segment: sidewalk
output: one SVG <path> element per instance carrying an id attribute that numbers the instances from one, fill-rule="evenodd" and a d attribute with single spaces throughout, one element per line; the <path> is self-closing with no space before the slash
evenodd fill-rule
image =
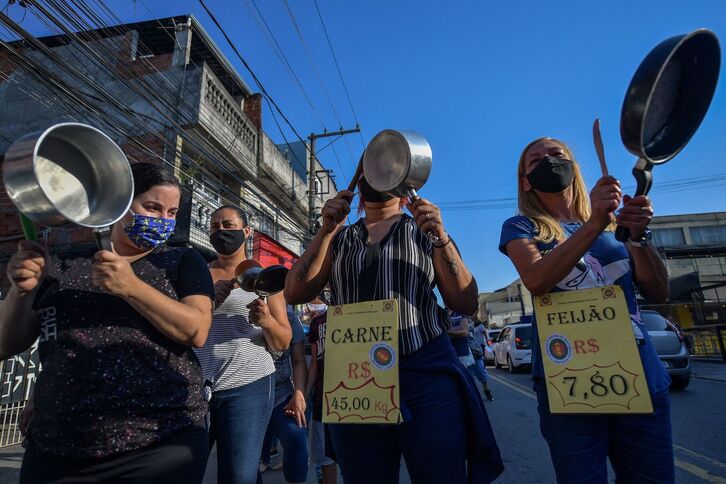
<path id="1" fill-rule="evenodd" d="M 722 382 L 726 382 L 726 362 L 714 361 L 696 360 L 692 359 L 691 362 L 692 372 L 692 376 L 696 378 Z"/>
<path id="2" fill-rule="evenodd" d="M 24 448 L 20 445 L 8 446 L 0 449 L 0 484 L 13 484 L 18 483 L 21 464 L 24 452 Z"/>

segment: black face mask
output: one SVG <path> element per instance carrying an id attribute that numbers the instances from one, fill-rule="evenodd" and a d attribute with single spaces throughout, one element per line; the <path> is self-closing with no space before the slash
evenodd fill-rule
<path id="1" fill-rule="evenodd" d="M 210 235 L 210 242 L 217 253 L 224 255 L 230 255 L 236 252 L 244 243 L 246 238 L 243 230 L 218 230 Z"/>
<path id="2" fill-rule="evenodd" d="M 572 182 L 574 178 L 574 165 L 573 161 L 567 159 L 550 156 L 546 156 L 541 159 L 536 167 L 526 176 L 533 189 L 543 192 L 550 193 L 559 193 L 566 189 Z"/>
<path id="3" fill-rule="evenodd" d="M 360 179 L 359 183 L 359 187 L 360 193 L 364 201 L 367 202 L 382 203 L 391 200 L 393 197 L 387 194 L 379 192 L 372 188 L 364 177 Z"/>

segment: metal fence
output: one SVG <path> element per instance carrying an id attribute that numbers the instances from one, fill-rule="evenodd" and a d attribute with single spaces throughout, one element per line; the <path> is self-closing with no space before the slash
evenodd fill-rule
<path id="1" fill-rule="evenodd" d="M 726 325 L 709 325 L 707 326 L 700 326 L 684 329 L 685 333 L 691 342 L 691 353 L 694 357 L 706 359 L 721 360 L 726 361 Z"/>
<path id="2" fill-rule="evenodd" d="M 32 394 L 36 378 L 40 370 L 36 341 L 33 346 L 24 352 L 0 363 L 0 373 L 1 377 L 0 384 L 0 447 L 15 445 L 22 441 L 22 436 L 18 425 L 21 414 Z"/>

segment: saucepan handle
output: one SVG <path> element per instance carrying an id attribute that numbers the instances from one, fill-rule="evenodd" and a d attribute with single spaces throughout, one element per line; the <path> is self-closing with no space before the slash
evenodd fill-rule
<path id="1" fill-rule="evenodd" d="M 412 203 L 422 198 L 417 194 L 417 191 L 413 188 L 408 188 L 407 191 L 408 196 Z M 438 236 L 436 236 L 433 232 L 429 231 L 427 235 L 430 241 L 434 244 L 438 244 L 440 240 Z"/>
<path id="2" fill-rule="evenodd" d="M 37 236 L 35 228 L 32 221 L 22 213 L 20 213 L 20 221 L 23 232 L 26 239 L 30 241 L 37 241 Z"/>
<path id="3" fill-rule="evenodd" d="M 93 233 L 99 250 L 105 250 L 112 251 L 111 236 L 111 227 L 101 227 L 103 228 L 94 229 Z"/>

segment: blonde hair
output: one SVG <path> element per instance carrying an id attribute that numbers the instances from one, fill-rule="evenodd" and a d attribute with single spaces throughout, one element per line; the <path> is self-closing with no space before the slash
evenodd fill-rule
<path id="1" fill-rule="evenodd" d="M 559 221 L 550 215 L 534 190 L 525 191 L 523 183 L 525 175 L 525 158 L 528 151 L 533 145 L 546 140 L 552 141 L 560 145 L 563 150 L 565 158 L 573 161 L 574 171 L 574 179 L 570 187 L 573 191 L 573 207 L 578 219 L 582 222 L 589 220 L 591 213 L 589 197 L 578 163 L 574 159 L 571 149 L 562 141 L 548 137 L 543 137 L 535 140 L 526 145 L 520 156 L 518 166 L 518 213 L 527 217 L 534 223 L 536 231 L 535 240 L 541 242 L 548 243 L 554 241 L 563 242 L 567 237 Z"/>

